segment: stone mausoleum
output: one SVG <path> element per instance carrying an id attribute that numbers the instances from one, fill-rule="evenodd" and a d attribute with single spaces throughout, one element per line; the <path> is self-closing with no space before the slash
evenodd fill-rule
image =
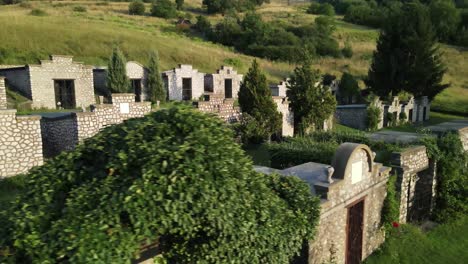
<path id="1" fill-rule="evenodd" d="M 219 69 L 213 74 L 206 74 L 204 78 L 204 91 L 207 93 L 213 93 L 218 95 L 222 95 L 226 99 L 237 98 L 241 83 L 243 79 L 243 75 L 237 73 L 232 67 L 228 66 L 223 66 Z"/>
<path id="2" fill-rule="evenodd" d="M 170 100 L 185 101 L 195 99 L 199 99 L 204 93 L 204 88 L 205 74 L 200 72 L 196 69 L 193 69 L 192 65 L 180 64 L 178 67 L 168 71 L 162 72 L 163 80 L 168 92 L 168 99 Z"/>
<path id="3" fill-rule="evenodd" d="M 28 65 L 5 68 L 0 68 L 0 76 L 5 76 L 7 85 L 32 101 L 32 108 L 67 109 L 73 109 L 81 107 L 87 107 L 95 102 L 93 83 L 93 75 L 92 66 L 88 66 L 78 62 L 74 62 L 72 56 L 66 56 L 52 55 L 50 60 L 42 60 L 39 65 Z"/>
<path id="4" fill-rule="evenodd" d="M 148 70 L 141 64 L 137 62 L 133 61 L 128 61 L 126 64 L 126 74 L 130 82 L 130 88 L 131 92 L 135 95 L 135 101 L 140 102 L 149 100 L 148 95 L 146 83 Z M 109 95 L 110 91 L 107 86 L 107 67 L 97 67 L 93 69 L 93 77 L 94 87 L 97 94 L 102 95 Z"/>
<path id="5" fill-rule="evenodd" d="M 386 184 L 389 178 L 390 168 L 374 162 L 374 153 L 365 145 L 353 143 L 344 143 L 337 149 L 331 165 L 311 162 L 282 170 L 277 170 L 265 167 L 254 167 L 257 171 L 265 173 L 277 173 L 287 176 L 296 176 L 308 183 L 312 192 L 321 198 L 321 213 L 315 240 L 311 242 L 307 253 L 308 263 L 340 263 L 355 264 L 359 263 L 373 252 L 384 240 L 384 235 L 380 221 L 382 208 L 386 194 Z"/>

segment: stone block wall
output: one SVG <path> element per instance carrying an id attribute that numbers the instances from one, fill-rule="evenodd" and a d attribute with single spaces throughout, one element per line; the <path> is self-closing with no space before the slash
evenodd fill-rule
<path id="1" fill-rule="evenodd" d="M 205 94 L 205 101 L 194 102 L 194 106 L 199 110 L 206 113 L 212 113 L 216 115 L 227 122 L 231 123 L 239 121 L 241 115 L 240 108 L 234 106 L 234 99 L 224 99 L 224 94 Z"/>
<path id="2" fill-rule="evenodd" d="M 35 108 L 40 108 L 42 107 L 56 109 L 55 95 L 54 80 L 74 80 L 75 98 L 77 108 L 81 106 L 86 107 L 95 103 L 93 83 L 93 74 L 92 67 L 81 64 L 83 63 L 73 62 L 72 56 L 64 56 L 52 55 L 50 60 L 42 60 L 40 65 L 29 65 L 30 81 L 32 96 L 32 106 Z"/>
<path id="3" fill-rule="evenodd" d="M 347 126 L 354 128 L 363 130 L 367 129 L 367 105 L 338 105 L 335 112 L 335 117 L 338 123 Z"/>
<path id="4" fill-rule="evenodd" d="M 403 223 L 410 221 L 420 220 L 428 217 L 432 210 L 434 204 L 436 191 L 436 166 L 435 162 L 429 159 L 425 146 L 418 146 L 405 149 L 399 153 L 393 153 L 392 164 L 398 178 L 397 183 L 397 190 L 400 194 L 400 222 Z"/>
<path id="5" fill-rule="evenodd" d="M 168 93 L 169 100 L 182 100 L 182 90 L 183 78 L 191 78 L 192 82 L 192 99 L 197 99 L 203 95 L 204 91 L 204 84 L 205 74 L 200 72 L 196 69 L 192 69 L 192 65 L 179 65 L 179 67 L 169 71 L 165 71 L 163 74 L 163 80 L 165 80 Z"/>
<path id="6" fill-rule="evenodd" d="M 151 102 L 134 102 L 135 98 L 133 94 L 112 94 L 112 104 L 92 105 L 92 112 L 82 112 L 72 113 L 61 118 L 44 118 L 42 126 L 44 130 L 42 134 L 44 139 L 44 155 L 51 157 L 56 155 L 63 151 L 71 150 L 85 139 L 93 136 L 103 128 L 112 125 L 120 123 L 130 118 L 142 117 L 151 112 Z"/>
<path id="7" fill-rule="evenodd" d="M 4 110 L 7 109 L 7 98 L 5 82 L 5 78 L 0 76 L 0 110 Z"/>
<path id="8" fill-rule="evenodd" d="M 460 138 L 461 141 L 465 151 L 468 151 L 468 125 L 467 127 L 463 128 L 458 131 Z"/>
<path id="9" fill-rule="evenodd" d="M 40 126 L 40 116 L 16 116 L 16 110 L 0 110 L 0 178 L 7 177 L 26 172 L 31 168 L 35 166 L 39 166 L 43 164 L 41 131 Z"/>
<path id="10" fill-rule="evenodd" d="M 294 115 L 292 111 L 291 111 L 289 107 L 289 103 L 285 97 L 273 97 L 273 101 L 276 103 L 278 112 L 282 113 L 282 128 L 281 133 L 283 137 L 290 136 L 290 137 L 294 136 Z"/>

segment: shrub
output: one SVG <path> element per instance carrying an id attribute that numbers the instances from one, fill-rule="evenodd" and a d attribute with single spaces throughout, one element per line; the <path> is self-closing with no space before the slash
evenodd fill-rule
<path id="1" fill-rule="evenodd" d="M 87 11 L 86 7 L 79 5 L 80 6 L 75 6 L 73 9 L 74 12 L 87 12 Z"/>
<path id="2" fill-rule="evenodd" d="M 152 6 L 151 11 L 151 15 L 154 16 L 168 19 L 169 18 L 173 18 L 177 16 L 177 12 L 175 4 L 168 0 L 156 0 Z"/>
<path id="3" fill-rule="evenodd" d="M 183 9 L 184 1 L 185 0 L 175 0 L 176 5 L 176 9 L 178 10 L 182 10 Z"/>
<path id="4" fill-rule="evenodd" d="M 210 21 L 204 16 L 200 15 L 198 16 L 197 17 L 197 21 L 195 25 L 195 29 L 199 32 L 203 34 L 204 37 L 210 38 L 212 33 L 212 27 Z"/>
<path id="5" fill-rule="evenodd" d="M 377 107 L 373 106 L 369 106 L 367 109 L 367 126 L 368 130 L 373 131 L 377 130 L 378 128 L 378 124 L 382 121 L 380 117 L 381 113 L 381 110 Z"/>
<path id="6" fill-rule="evenodd" d="M 346 58 L 351 58 L 353 55 L 353 51 L 351 46 L 349 42 L 346 42 L 344 47 L 341 52 L 342 52 L 343 56 Z"/>
<path id="7" fill-rule="evenodd" d="M 22 0 L 0 0 L 0 5 L 10 5 L 17 4 L 22 2 Z"/>
<path id="8" fill-rule="evenodd" d="M 145 6 L 143 2 L 139 0 L 138 0 L 131 2 L 129 5 L 129 14 L 132 15 L 144 15 L 145 11 Z"/>
<path id="9" fill-rule="evenodd" d="M 41 9 L 36 8 L 32 10 L 31 9 L 30 15 L 37 16 L 47 16 L 48 14 L 44 11 Z"/>
<path id="10" fill-rule="evenodd" d="M 26 2 L 21 2 L 19 5 L 20 7 L 25 8 L 32 8 L 31 2 L 30 4 L 28 1 L 24 1 Z"/>
<path id="11" fill-rule="evenodd" d="M 404 123 L 406 122 L 408 117 L 407 116 L 405 112 L 400 112 L 399 117 L 400 122 Z"/>
<path id="12" fill-rule="evenodd" d="M 382 209 L 381 219 L 381 223 L 387 231 L 391 230 L 393 228 L 392 225 L 393 222 L 399 222 L 400 207 L 399 198 L 399 194 L 396 190 L 397 179 L 397 175 L 393 175 L 389 177 L 387 184 L 387 192 Z"/>
<path id="13" fill-rule="evenodd" d="M 275 175 L 262 175 L 253 171 L 252 162 L 232 139 L 232 134 L 222 121 L 187 107 L 174 107 L 155 112 L 142 118 L 128 120 L 121 124 L 106 128 L 95 136 L 86 140 L 73 151 L 64 153 L 49 161 L 44 166 L 33 168 L 27 177 L 28 190 L 0 218 L 3 223 L 0 233 L 0 248 L 11 254 L 1 256 L 0 262 L 17 263 L 55 263 L 59 262 L 82 263 L 129 263 L 138 256 L 142 245 L 157 244 L 160 259 L 169 263 L 224 263 L 228 257 L 239 263 L 287 263 L 297 254 L 304 242 L 312 239 L 319 214 L 318 199 L 311 194 L 309 186 L 298 178 Z"/>
<path id="14" fill-rule="evenodd" d="M 334 16 L 335 15 L 335 11 L 333 6 L 331 4 L 327 3 L 321 4 L 316 2 L 312 2 L 308 9 L 307 8 L 307 13 L 314 14 L 330 16 Z"/>

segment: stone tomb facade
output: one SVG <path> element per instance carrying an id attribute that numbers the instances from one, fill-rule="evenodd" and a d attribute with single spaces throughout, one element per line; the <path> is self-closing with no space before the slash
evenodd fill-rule
<path id="1" fill-rule="evenodd" d="M 374 155 L 366 145 L 351 143 L 344 143 L 337 149 L 331 165 L 322 164 L 310 162 L 283 170 L 279 170 L 263 167 L 254 167 L 257 171 L 265 173 L 277 173 L 287 176 L 296 176 L 308 183 L 312 192 L 321 197 L 321 213 L 315 239 L 310 245 L 307 253 L 308 263 L 347 263 L 351 264 L 359 263 L 373 252 L 384 240 L 384 235 L 380 221 L 382 208 L 386 194 L 386 184 L 388 180 L 390 169 L 374 162 Z"/>
<path id="2" fill-rule="evenodd" d="M 232 67 L 227 66 L 223 66 L 213 74 L 206 74 L 204 77 L 204 92 L 211 93 L 221 95 L 226 99 L 237 98 L 241 83 L 243 79 L 243 75 L 237 73 Z"/>
<path id="3" fill-rule="evenodd" d="M 197 69 L 193 69 L 192 65 L 186 65 L 182 64 L 178 66 L 179 67 L 162 73 L 163 79 L 168 92 L 168 100 L 189 101 L 193 99 L 199 99 L 204 93 L 204 88 L 205 74 L 200 72 L 199 73 Z"/>
<path id="4" fill-rule="evenodd" d="M 283 81 L 282 81 L 278 84 L 274 85 L 270 85 L 270 89 L 271 89 L 272 96 L 286 97 L 287 96 L 286 94 L 288 81 L 287 79 Z"/>
<path id="5" fill-rule="evenodd" d="M 6 77 L 7 84 L 13 89 L 17 91 L 32 101 L 32 108 L 46 108 L 53 109 L 57 108 L 72 109 L 80 107 L 87 107 L 95 102 L 93 84 L 93 72 L 91 67 L 78 62 L 74 62 L 72 56 L 66 56 L 52 55 L 50 60 L 42 60 L 39 65 L 29 65 L 0 69 L 0 75 Z"/>
<path id="6" fill-rule="evenodd" d="M 140 102 L 149 100 L 148 96 L 147 85 L 146 86 L 148 70 L 141 64 L 137 62 L 133 61 L 128 61 L 126 64 L 126 74 L 130 82 L 130 88 L 135 97 L 135 102 Z M 110 92 L 107 86 L 107 67 L 100 67 L 93 69 L 93 80 L 95 89 L 97 94 L 104 95 L 108 95 Z"/>

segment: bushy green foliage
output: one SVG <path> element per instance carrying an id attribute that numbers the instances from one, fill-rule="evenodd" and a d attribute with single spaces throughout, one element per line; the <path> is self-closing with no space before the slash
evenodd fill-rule
<path id="1" fill-rule="evenodd" d="M 316 2 L 312 2 L 308 9 L 307 8 L 307 13 L 314 14 L 330 16 L 334 16 L 335 14 L 335 10 L 333 6 L 331 4 L 327 3 L 321 4 Z"/>
<path id="2" fill-rule="evenodd" d="M 372 105 L 367 108 L 367 126 L 368 130 L 373 131 L 377 130 L 378 128 L 378 124 L 382 121 L 380 115 L 381 117 L 381 109 L 377 107 Z"/>
<path id="3" fill-rule="evenodd" d="M 396 190 L 397 179 L 397 175 L 391 175 L 388 180 L 386 191 L 387 191 L 382 210 L 381 219 L 381 223 L 388 232 L 393 228 L 392 223 L 395 222 L 399 222 L 400 206 L 399 198 L 399 194 Z"/>
<path id="4" fill-rule="evenodd" d="M 169 18 L 173 18 L 177 16 L 177 12 L 175 4 L 169 0 L 156 0 L 153 4 L 151 8 L 151 15 L 154 16 L 168 19 Z"/>
<path id="5" fill-rule="evenodd" d="M 368 136 L 363 132 L 351 132 L 345 131 L 341 132 L 317 131 L 303 137 L 289 138 L 280 143 L 272 143 L 267 146 L 271 159 L 271 166 L 275 168 L 284 168 L 301 164 L 308 162 L 316 162 L 330 164 L 334 154 L 339 145 L 346 142 L 354 142 L 368 145 L 377 154 L 374 161 L 383 163 L 385 165 L 390 165 L 392 153 L 400 151 L 405 147 L 410 146 L 407 144 L 390 144 L 380 141 L 376 141 L 370 140 Z"/>
<path id="6" fill-rule="evenodd" d="M 129 13 L 131 15 L 144 15 L 145 11 L 145 7 L 144 3 L 140 0 L 134 0 L 136 1 L 132 1 L 129 5 L 129 9 L 128 7 Z"/>
<path id="7" fill-rule="evenodd" d="M 152 103 L 156 103 L 158 100 L 160 103 L 164 103 L 166 101 L 167 95 L 163 82 L 159 68 L 159 56 L 157 51 L 155 51 L 150 54 L 149 62 L 147 67 L 148 71 L 147 76 L 147 82 L 146 84 L 148 92 L 148 95 Z"/>
<path id="8" fill-rule="evenodd" d="M 35 16 L 48 16 L 48 13 L 41 9 L 37 8 L 36 8 L 32 10 L 31 9 L 30 15 Z"/>
<path id="9" fill-rule="evenodd" d="M 107 86 L 110 91 L 114 93 L 125 93 L 129 91 L 130 86 L 130 82 L 127 76 L 126 71 L 126 61 L 125 57 L 119 48 L 116 46 L 114 48 L 110 59 L 109 59 L 107 75 Z"/>
<path id="10" fill-rule="evenodd" d="M 313 70 L 309 61 L 306 61 L 301 67 L 296 67 L 293 74 L 288 82 L 287 95 L 290 102 L 290 107 L 294 113 L 294 119 L 295 133 L 302 135 L 307 133 L 316 129 L 322 129 L 324 121 L 328 119 L 334 113 L 336 106 L 336 100 L 327 86 L 316 85 L 320 78 L 320 74 L 318 70 Z"/>
<path id="11" fill-rule="evenodd" d="M 195 29 L 201 33 L 202 33 L 204 37 L 209 38 L 211 38 L 212 30 L 212 26 L 210 22 L 205 16 L 201 15 L 200 15 L 198 16 L 197 17 L 197 21 L 195 25 Z"/>
<path id="12" fill-rule="evenodd" d="M 307 184 L 297 178 L 260 174 L 253 171 L 252 162 L 232 139 L 232 134 L 222 121 L 187 107 L 174 107 L 155 112 L 143 118 L 128 120 L 121 124 L 106 128 L 95 136 L 86 140 L 73 151 L 64 153 L 49 161 L 43 166 L 34 168 L 26 177 L 27 189 L 1 218 L 2 226 L 0 230 L 0 262 L 23 263 L 128 263 L 137 256 L 142 245 L 157 243 L 161 261 L 171 263 L 288 263 L 301 247 L 304 241 L 312 240 L 319 213 L 318 199 L 313 197 Z"/>
<path id="13" fill-rule="evenodd" d="M 178 10 L 182 10 L 184 5 L 184 0 L 175 0 L 176 5 L 176 9 Z"/>
<path id="14" fill-rule="evenodd" d="M 21 3 L 24 1 L 20 0 L 0 0 L 0 5 L 11 5 Z"/>
<path id="15" fill-rule="evenodd" d="M 408 118 L 406 113 L 402 111 L 401 113 L 400 111 L 399 118 L 400 122 L 404 123 L 406 122 Z"/>
<path id="16" fill-rule="evenodd" d="M 449 133 L 438 139 L 431 137 L 424 138 L 422 141 L 428 150 L 429 157 L 437 161 L 437 191 L 435 213 L 435 219 L 443 223 L 451 219 L 458 218 L 468 213 L 468 152 L 464 151 L 458 134 L 453 133 Z"/>
<path id="17" fill-rule="evenodd" d="M 87 8 L 85 6 L 79 5 L 77 7 L 76 5 L 73 9 L 74 12 L 87 12 Z"/>
<path id="18" fill-rule="evenodd" d="M 360 89 L 357 81 L 353 75 L 347 72 L 344 72 L 341 78 L 339 85 L 339 94 L 340 100 L 342 104 L 349 104 L 353 103 L 353 97 L 357 99 L 360 95 Z"/>
<path id="19" fill-rule="evenodd" d="M 269 3 L 269 0 L 203 0 L 202 3 L 204 7 L 206 7 L 207 12 L 211 14 L 214 13 L 222 13 L 223 15 L 230 11 L 241 11 L 254 10 L 256 6 L 260 6 L 264 3 Z"/>
<path id="20" fill-rule="evenodd" d="M 455 6 L 453 0 L 432 0 L 429 5 L 429 9 L 431 21 L 434 27 L 434 29 L 438 37 L 440 42 L 451 42 L 453 43 L 456 36 L 457 30 L 460 23 L 460 14 L 459 10 Z"/>
<path id="21" fill-rule="evenodd" d="M 243 113 L 246 113 L 252 117 L 255 121 L 256 130 L 249 133 L 251 136 L 250 140 L 254 140 L 258 142 L 259 139 L 264 140 L 269 140 L 272 134 L 279 132 L 281 127 L 282 121 L 281 113 L 277 112 L 277 107 L 272 98 L 271 91 L 267 83 L 266 77 L 260 69 L 256 60 L 254 60 L 241 85 L 239 90 L 238 99 L 240 107 Z"/>
<path id="22" fill-rule="evenodd" d="M 431 99 L 450 85 L 441 83 L 446 70 L 436 43 L 436 39 L 432 27 L 427 8 L 418 2 L 405 3 L 401 10 L 393 12 L 382 30 L 377 43 L 377 48 L 374 54 L 371 66 L 368 73 L 367 85 L 378 95 L 384 97 L 391 95 L 396 95 L 401 91 L 406 91 L 411 93 L 416 97 L 427 96 Z"/>
<path id="23" fill-rule="evenodd" d="M 352 47 L 349 42 L 346 42 L 344 47 L 341 52 L 342 52 L 342 53 L 345 58 L 351 58 L 353 56 L 353 52 Z"/>
<path id="24" fill-rule="evenodd" d="M 213 30 L 213 34 L 204 34 L 208 39 L 214 42 L 220 43 L 224 45 L 233 46 L 238 50 L 247 54 L 272 60 L 278 60 L 301 63 L 305 60 L 313 57 L 317 54 L 321 56 L 326 56 L 341 57 L 341 53 L 338 42 L 334 39 L 332 35 L 335 29 L 335 23 L 333 18 L 324 16 L 316 18 L 314 24 L 299 26 L 288 26 L 264 22 L 259 14 L 252 12 L 248 12 L 242 20 L 236 16 L 226 15 L 223 20 L 214 26 Z"/>

